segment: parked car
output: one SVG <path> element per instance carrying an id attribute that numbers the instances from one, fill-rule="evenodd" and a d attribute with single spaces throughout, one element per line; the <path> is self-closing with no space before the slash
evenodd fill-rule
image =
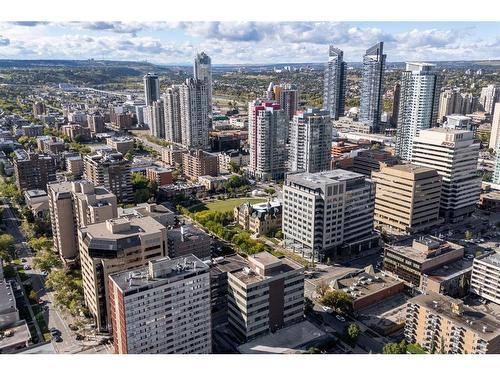
<path id="1" fill-rule="evenodd" d="M 332 308 L 326 306 L 322 306 L 323 311 L 327 312 L 331 312 L 332 310 Z"/>
<path id="2" fill-rule="evenodd" d="M 55 336 L 53 336 L 53 340 L 56 342 L 62 342 L 63 340 L 61 336 L 57 335 Z"/>
<path id="3" fill-rule="evenodd" d="M 78 333 L 75 335 L 75 339 L 79 341 L 84 339 L 84 336 Z"/>
<path id="4" fill-rule="evenodd" d="M 24 270 L 29 270 L 32 268 L 28 265 L 26 263 L 23 267 Z"/>
<path id="5" fill-rule="evenodd" d="M 72 330 L 75 331 L 79 330 L 77 329 L 79 328 L 75 325 L 71 323 L 67 326 Z"/>
<path id="6" fill-rule="evenodd" d="M 50 333 L 54 336 L 56 336 L 61 335 L 61 331 L 58 329 L 53 327 L 49 329 Z"/>
<path id="7" fill-rule="evenodd" d="M 336 315 L 336 319 L 342 322 L 345 322 L 346 321 L 344 317 L 340 315 Z"/>
<path id="8" fill-rule="evenodd" d="M 24 263 L 25 263 L 28 261 L 24 258 L 23 258 L 20 260 Z"/>

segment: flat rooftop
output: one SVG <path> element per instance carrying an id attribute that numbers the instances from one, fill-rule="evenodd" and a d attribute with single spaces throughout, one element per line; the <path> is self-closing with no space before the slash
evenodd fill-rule
<path id="1" fill-rule="evenodd" d="M 363 272 L 353 277 L 342 279 L 337 279 L 335 288 L 340 289 L 351 295 L 355 299 L 363 298 L 398 284 L 404 284 L 403 281 L 395 279 L 389 276 L 378 273 L 372 274 Z"/>
<path id="2" fill-rule="evenodd" d="M 432 248 L 430 252 L 423 249 L 418 249 L 413 247 L 413 241 L 415 238 L 408 238 L 396 244 L 390 245 L 386 245 L 385 248 L 387 251 L 394 252 L 420 263 L 425 261 L 450 252 L 463 249 L 463 246 L 451 242 L 440 240 L 438 238 L 427 236 L 427 237 L 416 239 L 418 241 Z"/>
<path id="3" fill-rule="evenodd" d="M 251 260 L 248 261 L 250 267 L 245 267 L 244 269 L 231 273 L 234 276 L 246 285 L 251 284 L 268 279 L 278 276 L 284 273 L 296 270 L 303 269 L 303 267 L 287 258 L 284 257 L 280 258 L 275 257 L 271 254 L 266 252 L 262 252 L 251 256 L 264 266 L 266 274 L 265 276 L 260 275 L 253 271 L 250 266 Z M 266 268 L 270 266 L 272 268 Z"/>
<path id="4" fill-rule="evenodd" d="M 167 257 L 155 260 L 149 262 L 147 266 L 141 267 L 131 271 L 125 271 L 111 275 L 110 278 L 120 289 L 125 294 L 133 292 L 146 286 L 154 286 L 179 280 L 190 275 L 194 275 L 205 272 L 209 270 L 209 266 L 194 255 L 188 255 L 171 259 Z"/>
<path id="5" fill-rule="evenodd" d="M 4 336 L 0 341 L 0 349 L 13 347 L 13 346 L 25 343 L 31 339 L 31 335 L 27 324 L 25 320 L 22 320 L 9 327 L 3 328 L 2 330 L 10 331 L 14 334 L 10 337 Z"/>
<path id="6" fill-rule="evenodd" d="M 466 259 L 462 259 L 451 263 L 432 270 L 425 273 L 429 278 L 438 281 L 443 281 L 451 279 L 459 275 L 472 270 L 473 261 Z"/>
<path id="7" fill-rule="evenodd" d="M 341 169 L 336 169 L 334 170 L 316 173 L 311 173 L 307 172 L 287 175 L 286 182 L 292 182 L 297 184 L 303 186 L 313 189 L 317 189 L 318 187 L 328 185 L 335 182 L 341 182 L 359 178 L 365 178 L 365 176 L 361 174 Z"/>
<path id="8" fill-rule="evenodd" d="M 83 230 L 94 239 L 121 239 L 135 235 L 148 234 L 159 232 L 166 227 L 147 215 L 146 217 L 139 217 L 111 219 L 104 222 L 89 225 L 81 230 Z M 108 223 L 119 225 L 127 225 L 128 222 L 131 225 L 125 230 L 113 233 L 108 229 Z"/>
<path id="9" fill-rule="evenodd" d="M 198 241 L 202 238 L 211 238 L 207 233 L 193 225 L 188 224 L 177 228 L 173 228 L 167 231 L 167 235 L 168 239 L 177 242 L 181 242 L 184 235 L 184 241 Z"/>
<path id="10" fill-rule="evenodd" d="M 460 325 L 469 330 L 473 330 L 486 340 L 490 340 L 500 335 L 500 320 L 496 317 L 485 312 L 480 309 L 466 305 L 460 300 L 432 292 L 426 294 L 420 295 L 409 300 L 409 303 L 415 303 L 437 313 L 439 315 L 447 318 L 456 324 Z M 463 306 L 461 314 L 454 313 L 454 305 L 459 305 Z"/>
<path id="11" fill-rule="evenodd" d="M 242 345 L 238 347 L 238 351 L 242 354 L 281 354 L 295 352 L 296 350 L 304 348 L 308 343 L 318 339 L 327 334 L 326 333 L 307 320 L 301 322 L 288 327 L 286 327 L 275 332 L 258 338 Z"/>
<path id="12" fill-rule="evenodd" d="M 480 261 L 486 263 L 495 267 L 500 268 L 500 253 L 495 253 L 485 257 L 477 259 L 477 261 Z"/>
<path id="13" fill-rule="evenodd" d="M 32 190 L 28 190 L 24 193 L 30 198 L 39 197 L 43 196 L 47 196 L 47 194 L 45 191 L 45 190 L 38 189 L 34 189 Z"/>
<path id="14" fill-rule="evenodd" d="M 212 259 L 210 263 L 211 265 L 211 273 L 217 274 L 218 273 L 224 273 L 233 272 L 238 270 L 242 270 L 243 268 L 248 266 L 247 260 L 238 254 L 234 254 L 229 256 L 217 258 Z"/>
<path id="15" fill-rule="evenodd" d="M 396 172 L 401 172 L 411 174 L 418 174 L 425 173 L 434 172 L 434 174 L 438 174 L 437 173 L 434 169 L 427 167 L 410 164 L 399 164 L 401 165 L 396 165 L 382 168 L 381 172 L 385 173 Z"/>

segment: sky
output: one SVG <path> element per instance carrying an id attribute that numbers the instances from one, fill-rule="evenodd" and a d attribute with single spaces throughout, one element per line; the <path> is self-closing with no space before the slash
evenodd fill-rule
<path id="1" fill-rule="evenodd" d="M 349 62 L 361 61 L 364 51 L 372 45 L 380 41 L 384 41 L 384 48 L 388 62 L 500 59 L 500 22 L 306 22 L 109 22 L 0 22 L 0 59 L 94 59 L 146 61 L 158 64 L 189 64 L 197 52 L 205 51 L 212 59 L 212 64 L 258 64 L 324 62 L 328 53 L 328 45 L 333 44 L 344 51 L 344 59 Z"/>

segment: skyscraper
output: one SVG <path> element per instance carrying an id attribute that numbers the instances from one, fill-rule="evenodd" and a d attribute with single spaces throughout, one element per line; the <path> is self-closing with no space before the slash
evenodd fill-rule
<path id="1" fill-rule="evenodd" d="M 400 100 L 401 86 L 399 82 L 398 82 L 394 85 L 393 92 L 393 104 L 391 120 L 391 125 L 393 126 L 397 126 L 398 122 L 399 108 Z"/>
<path id="2" fill-rule="evenodd" d="M 324 110 L 312 109 L 308 109 L 308 111 L 296 114 L 290 123 L 289 171 L 294 172 L 300 171 L 313 173 L 328 170 L 330 165 L 331 153 L 332 126 L 330 120 L 330 112 Z"/>
<path id="3" fill-rule="evenodd" d="M 298 90 L 296 86 L 289 83 L 280 85 L 279 96 L 274 99 L 280 104 L 280 105 L 283 110 L 288 121 L 290 121 L 296 113 L 298 108 L 298 103 L 299 95 Z"/>
<path id="4" fill-rule="evenodd" d="M 477 161 L 479 157 L 479 143 L 475 143 L 472 131 L 438 128 L 422 130 L 413 142 L 413 151 L 411 157 L 412 164 L 423 166 L 435 169 L 442 178 L 442 190 L 440 204 L 440 214 L 448 221 L 455 222 L 472 213 L 479 199 L 481 188 L 481 177 L 477 176 Z"/>
<path id="5" fill-rule="evenodd" d="M 212 115 L 212 73 L 211 58 L 204 52 L 200 52 L 202 53 L 197 54 L 195 58 L 194 67 L 194 78 L 201 81 L 207 80 L 206 81 L 208 100 L 208 106 L 209 114 Z"/>
<path id="6" fill-rule="evenodd" d="M 499 102 L 495 104 L 494 113 L 494 115 L 492 120 L 489 147 L 496 151 L 500 146 L 500 102 Z"/>
<path id="7" fill-rule="evenodd" d="M 181 125 L 180 102 L 180 85 L 174 85 L 167 89 L 164 98 L 164 107 L 165 129 L 165 139 L 170 142 L 181 143 L 182 141 Z"/>
<path id="8" fill-rule="evenodd" d="M 202 81 L 190 78 L 183 84 L 179 86 L 180 109 L 181 129 L 181 136 L 182 144 L 189 148 L 200 148 L 205 149 L 209 148 L 209 101 L 206 80 Z"/>
<path id="9" fill-rule="evenodd" d="M 430 128 L 436 124 L 438 110 L 440 85 L 440 77 L 435 70 L 435 65 L 424 63 L 406 63 L 406 71 L 402 72 L 401 83 L 401 88 L 399 112 L 396 145 L 396 154 L 405 160 L 411 160 L 413 144 L 413 139 L 418 136 L 421 130 Z"/>
<path id="10" fill-rule="evenodd" d="M 164 109 L 163 100 L 155 100 L 151 105 L 147 107 L 149 111 L 150 115 L 150 132 L 152 136 L 163 139 L 165 138 L 165 116 Z"/>
<path id="11" fill-rule="evenodd" d="M 457 91 L 450 89 L 444 91 L 440 94 L 439 101 L 439 109 L 437 121 L 440 125 L 446 120 L 446 116 L 457 113 L 455 110 L 457 98 L 460 94 Z"/>
<path id="12" fill-rule="evenodd" d="M 158 75 L 154 73 L 147 73 L 143 78 L 144 84 L 145 102 L 146 106 L 150 106 L 155 101 L 160 100 L 160 87 Z"/>
<path id="13" fill-rule="evenodd" d="M 278 103 L 258 100 L 249 103 L 249 127 L 250 160 L 249 171 L 254 178 L 265 180 L 283 178 L 286 168 L 287 153 L 286 152 L 286 135 L 287 131 L 286 116 Z"/>
<path id="14" fill-rule="evenodd" d="M 363 68 L 361 88 L 361 93 L 359 117 L 359 121 L 365 123 L 373 131 L 378 131 L 383 102 L 382 98 L 383 92 L 383 81 L 386 57 L 383 53 L 383 42 L 380 42 L 368 49 L 363 58 Z"/>
<path id="15" fill-rule="evenodd" d="M 484 109 L 484 111 L 490 113 L 492 116 L 494 113 L 494 107 L 496 103 L 500 101 L 500 85 L 496 84 L 491 84 L 481 90 L 480 99 L 479 101 Z"/>
<path id="16" fill-rule="evenodd" d="M 323 108 L 328 111 L 332 119 L 337 120 L 339 117 L 344 115 L 345 105 L 346 75 L 346 64 L 343 60 L 343 51 L 330 44 L 329 51 L 329 56 L 326 68 L 324 74 Z"/>

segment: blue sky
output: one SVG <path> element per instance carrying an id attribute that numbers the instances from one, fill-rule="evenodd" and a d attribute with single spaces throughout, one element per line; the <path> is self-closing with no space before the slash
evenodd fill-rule
<path id="1" fill-rule="evenodd" d="M 343 50 L 347 61 L 360 61 L 365 50 L 377 41 L 384 41 L 388 61 L 407 61 L 500 59 L 500 22 L 307 22 L 138 22 L 134 23 L 110 22 L 0 22 L 0 58 L 19 59 L 88 59 L 144 60 L 162 64 L 190 63 L 195 52 L 205 50 L 212 58 L 213 64 L 242 63 L 323 62 L 328 51 L 328 43 L 332 43 Z"/>

